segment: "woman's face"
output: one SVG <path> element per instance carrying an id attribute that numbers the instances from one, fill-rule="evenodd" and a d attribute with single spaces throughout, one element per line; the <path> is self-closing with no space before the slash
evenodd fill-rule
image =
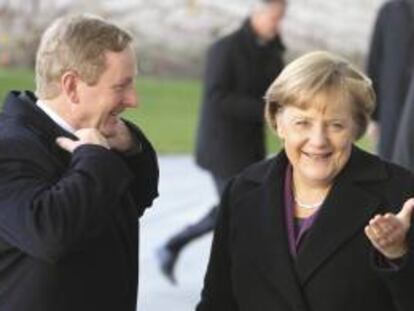
<path id="1" fill-rule="evenodd" d="M 277 128 L 279 137 L 283 140 L 285 151 L 293 167 L 293 175 L 296 181 L 310 185 L 317 186 L 329 186 L 337 174 L 342 170 L 350 156 L 352 145 L 355 139 L 356 127 L 352 117 L 351 107 L 348 105 L 323 105 L 322 110 L 318 104 L 311 106 L 305 110 L 292 106 L 284 107 L 282 111 L 277 114 Z"/>

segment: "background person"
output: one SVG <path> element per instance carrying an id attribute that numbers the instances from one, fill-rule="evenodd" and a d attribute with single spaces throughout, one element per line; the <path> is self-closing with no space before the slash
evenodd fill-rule
<path id="1" fill-rule="evenodd" d="M 414 172 L 414 79 L 412 78 L 408 92 L 401 115 L 401 119 L 398 126 L 394 147 L 393 155 L 391 161 L 406 168 L 413 172 Z"/>
<path id="2" fill-rule="evenodd" d="M 412 68 L 414 64 L 414 0 L 392 0 L 384 3 L 380 9 L 378 15 L 374 28 L 368 58 L 367 70 L 368 76 L 373 80 L 373 87 L 377 96 L 377 106 L 373 116 L 374 122 L 371 123 L 368 133 L 375 142 L 378 142 L 378 153 L 383 159 L 391 160 L 398 126 L 400 121 L 412 73 Z"/>
<path id="3" fill-rule="evenodd" d="M 136 311 L 138 268 L 138 219 L 157 195 L 158 169 L 155 152 L 139 128 L 119 118 L 123 110 L 137 107 L 135 84 L 136 60 L 131 37 L 127 32 L 101 18 L 85 15 L 63 16 L 54 22 L 43 34 L 36 58 L 36 95 L 31 92 L 12 91 L 7 96 L 0 118 L 0 225 L 0 309 L 18 311 L 91 311 Z"/>
<path id="4" fill-rule="evenodd" d="M 261 3 L 256 6 L 249 17 L 238 30 L 214 43 L 208 52 L 204 84 L 204 96 L 200 116 L 195 155 L 197 164 L 211 173 L 217 193 L 220 196 L 228 180 L 247 166 L 265 157 L 264 106 L 263 96 L 267 88 L 283 67 L 282 55 L 285 49 L 281 40 L 280 29 L 286 6 L 285 0 L 269 0 Z M 174 235 L 167 242 L 159 251 L 158 256 L 163 274 L 175 283 L 173 270 L 180 251 L 190 242 L 213 229 L 216 221 L 217 207 L 213 206 L 207 214 L 197 222 Z"/>
<path id="5" fill-rule="evenodd" d="M 353 142 L 363 135 L 374 107 L 374 93 L 369 79 L 343 59 L 326 52 L 314 52 L 301 57 L 287 66 L 267 91 L 267 121 L 283 142 L 284 149 L 275 157 L 251 166 L 231 181 L 223 194 L 202 296 L 196 311 L 277 310 L 295 310 L 342 311 L 356 310 L 403 311 L 414 310 L 414 303 L 411 292 L 414 280 L 413 238 L 409 232 L 414 199 L 407 200 L 414 192 L 414 175 L 356 147 Z"/>

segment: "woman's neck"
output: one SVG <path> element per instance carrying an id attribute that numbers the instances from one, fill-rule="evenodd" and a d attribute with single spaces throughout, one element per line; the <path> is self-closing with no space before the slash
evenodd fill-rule
<path id="1" fill-rule="evenodd" d="M 323 202 L 329 191 L 331 187 L 331 183 L 308 182 L 300 178 L 293 172 L 292 181 L 293 194 L 297 205 L 304 207 L 308 206 L 309 207 L 319 205 Z"/>

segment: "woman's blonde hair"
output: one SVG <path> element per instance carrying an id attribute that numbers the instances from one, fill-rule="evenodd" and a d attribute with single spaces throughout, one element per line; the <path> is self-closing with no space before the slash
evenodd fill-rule
<path id="1" fill-rule="evenodd" d="M 59 80 L 65 72 L 71 70 L 76 71 L 85 82 L 91 85 L 97 83 L 101 74 L 105 69 L 105 52 L 109 51 L 116 52 L 122 52 L 132 41 L 132 37 L 129 33 L 115 25 L 104 20 L 97 16 L 82 14 L 80 15 L 70 15 L 58 19 L 50 25 L 43 35 L 37 52 L 36 63 L 36 93 L 40 98 L 49 99 L 56 97 L 60 93 Z"/>
<path id="2" fill-rule="evenodd" d="M 375 105 L 375 95 L 372 86 L 371 80 L 347 61 L 340 57 L 331 53 L 322 51 L 317 51 L 306 54 L 297 59 L 284 68 L 284 69 L 267 90 L 265 97 L 266 104 L 265 113 L 266 119 L 269 126 L 276 131 L 277 127 L 276 119 L 278 113 L 286 106 L 294 106 L 302 109 L 306 109 L 313 105 L 320 105 L 321 103 L 315 99 L 321 95 L 326 96 L 331 100 L 328 102 L 324 102 L 323 105 L 338 104 L 343 104 L 350 105 L 356 126 L 356 139 L 360 138 L 365 132 Z"/>

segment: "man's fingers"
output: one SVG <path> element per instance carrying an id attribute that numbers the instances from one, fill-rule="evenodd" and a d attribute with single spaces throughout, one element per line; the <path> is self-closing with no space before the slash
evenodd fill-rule
<path id="1" fill-rule="evenodd" d="M 56 143 L 63 149 L 66 150 L 71 153 L 73 153 L 73 152 L 79 144 L 78 141 L 75 141 L 71 139 L 64 137 L 59 137 L 56 139 Z"/>
<path id="2" fill-rule="evenodd" d="M 78 138 L 78 140 L 73 140 L 66 137 L 58 137 L 55 142 L 62 148 L 72 153 L 73 153 L 76 148 L 82 145 L 88 144 L 97 145 L 101 146 L 107 149 L 110 149 L 109 145 L 106 138 L 96 129 L 92 128 L 84 128 L 79 130 L 74 133 Z"/>
<path id="3" fill-rule="evenodd" d="M 76 130 L 75 135 L 79 138 L 78 143 L 78 145 L 89 144 L 99 145 L 108 149 L 110 149 L 110 147 L 107 140 L 97 129 L 93 128 L 82 128 L 84 129 Z"/>

